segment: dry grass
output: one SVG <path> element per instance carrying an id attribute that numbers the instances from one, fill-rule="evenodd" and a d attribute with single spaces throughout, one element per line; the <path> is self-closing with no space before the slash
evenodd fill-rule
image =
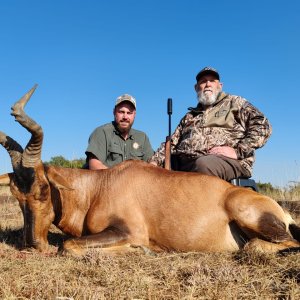
<path id="1" fill-rule="evenodd" d="M 155 256 L 132 254 L 120 257 L 112 257 L 102 256 L 96 252 L 92 252 L 82 258 L 66 257 L 56 255 L 57 246 L 61 244 L 65 236 L 53 227 L 48 235 L 51 246 L 52 254 L 44 255 L 35 251 L 29 252 L 20 251 L 22 231 L 22 218 L 20 209 L 15 199 L 7 194 L 1 197 L 0 206 L 0 271 L 0 299 L 7 299 L 175 299 L 300 299 L 300 253 L 291 253 L 287 255 L 270 255 L 241 252 L 222 254 L 192 253 L 168 253 Z"/>

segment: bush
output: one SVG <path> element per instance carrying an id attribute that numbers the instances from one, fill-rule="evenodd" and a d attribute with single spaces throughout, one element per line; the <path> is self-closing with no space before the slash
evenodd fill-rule
<path id="1" fill-rule="evenodd" d="M 59 166 L 69 168 L 82 168 L 85 163 L 85 159 L 83 158 L 78 159 L 70 160 L 65 159 L 63 156 L 55 156 L 54 158 L 53 156 L 49 162 L 45 162 L 45 164 L 50 165 Z"/>

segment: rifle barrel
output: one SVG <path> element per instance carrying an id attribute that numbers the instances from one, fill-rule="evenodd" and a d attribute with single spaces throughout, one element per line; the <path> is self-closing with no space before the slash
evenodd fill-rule
<path id="1" fill-rule="evenodd" d="M 167 111 L 169 118 L 169 133 L 167 137 L 166 136 L 165 149 L 165 168 L 169 170 L 171 170 L 171 124 L 172 106 L 172 98 L 168 98 L 167 105 Z"/>
<path id="2" fill-rule="evenodd" d="M 167 107 L 167 112 L 169 116 L 169 137 L 171 137 L 171 123 L 172 107 L 172 98 L 168 98 Z"/>

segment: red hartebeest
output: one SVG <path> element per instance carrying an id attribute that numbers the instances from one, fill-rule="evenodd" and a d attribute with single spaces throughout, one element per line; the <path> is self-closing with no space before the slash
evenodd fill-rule
<path id="1" fill-rule="evenodd" d="M 235 251 L 245 246 L 272 252 L 287 248 L 300 246 L 300 229 L 274 200 L 250 190 L 232 185 L 216 177 L 193 173 L 169 171 L 140 161 L 127 161 L 107 170 L 94 171 L 79 169 L 70 169 L 44 165 L 41 160 L 41 152 L 43 137 L 42 128 L 24 112 L 24 107 L 34 91 L 34 87 L 12 107 L 12 114 L 19 123 L 31 133 L 31 139 L 24 149 L 13 139 L 0 132 L 0 142 L 9 153 L 14 171 L 8 175 L 12 193 L 18 200 L 24 216 L 24 246 L 33 246 L 42 251 L 46 251 L 48 245 L 47 236 L 50 225 L 53 223 L 64 232 L 73 236 L 63 244 L 64 251 L 80 255 L 90 248 L 97 248 L 105 252 L 116 251 L 121 252 L 141 247 L 156 251 Z M 3 176 L 2 180 L 7 180 L 8 176 Z"/>

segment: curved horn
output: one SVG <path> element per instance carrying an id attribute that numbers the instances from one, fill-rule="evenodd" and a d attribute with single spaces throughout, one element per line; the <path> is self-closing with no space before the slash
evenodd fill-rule
<path id="1" fill-rule="evenodd" d="M 11 180 L 11 176 L 13 176 L 13 173 L 8 173 L 0 175 L 0 186 L 5 186 L 9 185 Z"/>
<path id="2" fill-rule="evenodd" d="M 6 149 L 9 154 L 10 155 L 13 169 L 16 170 L 20 165 L 21 160 L 23 151 L 23 148 L 14 140 L 8 136 L 4 133 L 0 131 L 0 144 Z"/>
<path id="3" fill-rule="evenodd" d="M 23 110 L 25 106 L 29 100 L 36 89 L 38 85 L 36 83 L 25 95 L 16 102 L 12 108 L 13 111 L 15 107 L 18 106 Z M 12 115 L 14 115 L 15 116 L 13 112 L 12 111 Z"/>
<path id="4" fill-rule="evenodd" d="M 27 103 L 34 92 L 37 86 L 37 84 L 18 101 L 13 105 L 11 115 L 15 116 L 15 120 L 21 124 L 25 128 L 30 132 L 32 136 L 23 153 L 22 160 L 22 166 L 28 168 L 34 167 L 41 159 L 41 152 L 43 137 L 43 132 L 41 126 L 32 119 L 24 112 L 24 108 Z"/>

